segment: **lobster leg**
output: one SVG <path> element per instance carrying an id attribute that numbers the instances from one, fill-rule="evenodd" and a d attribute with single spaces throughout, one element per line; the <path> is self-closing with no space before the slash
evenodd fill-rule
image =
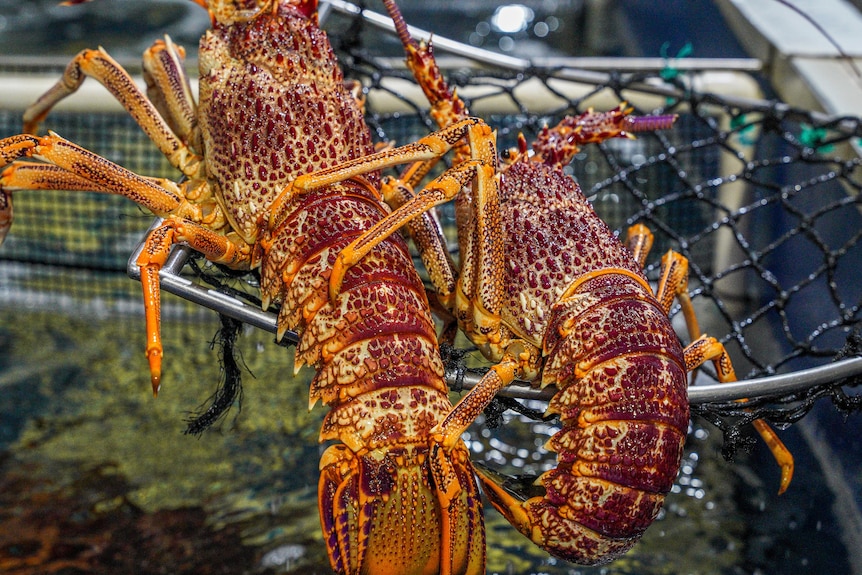
<path id="1" fill-rule="evenodd" d="M 445 310 L 446 315 L 453 309 L 456 286 L 456 266 L 450 255 L 436 211 L 432 207 L 420 217 L 415 218 L 406 223 L 410 236 L 416 245 L 434 290 L 434 298 Z M 407 177 L 408 181 L 387 178 L 382 182 L 381 191 L 387 204 L 394 210 L 411 201 L 415 196 L 411 174 L 403 174 L 402 178 Z"/>
<path id="2" fill-rule="evenodd" d="M 143 290 L 147 336 L 146 356 L 150 367 L 151 381 L 154 396 L 158 394 L 161 382 L 161 361 L 163 350 L 160 335 L 160 295 L 159 272 L 164 265 L 174 244 L 184 242 L 213 262 L 225 264 L 234 269 L 248 268 L 250 260 L 251 246 L 234 233 L 223 235 L 182 218 L 170 217 L 150 233 L 145 241 L 143 249 L 136 262 L 141 271 L 141 281 Z"/>
<path id="3" fill-rule="evenodd" d="M 662 257 L 661 274 L 656 292 L 656 297 L 665 313 L 669 313 L 675 299 L 680 303 L 690 337 L 692 341 L 697 339 L 701 334 L 698 322 L 688 291 L 688 260 L 677 252 L 669 251 Z M 634 255 L 637 262 L 643 267 L 653 243 L 653 234 L 644 224 L 635 224 L 628 229 L 627 238 L 627 245 Z"/>
<path id="4" fill-rule="evenodd" d="M 417 194 L 395 211 L 372 227 L 353 242 L 344 248 L 335 263 L 330 281 L 330 297 L 334 299 L 340 290 L 343 278 L 347 270 L 358 262 L 377 245 L 408 222 L 432 208 L 450 200 L 481 170 L 481 166 L 473 162 L 466 162 L 445 172 L 426 186 Z"/>
<path id="5" fill-rule="evenodd" d="M 281 206 L 296 193 L 306 192 L 360 175 L 369 171 L 406 163 L 437 158 L 449 151 L 465 135 L 471 148 L 472 158 L 445 172 L 399 208 L 358 238 L 339 255 L 330 278 L 330 297 L 334 299 L 339 290 L 345 272 L 376 245 L 406 223 L 458 194 L 464 186 L 475 180 L 472 210 L 475 233 L 473 255 L 462 267 L 469 269 L 462 277 L 480 278 L 467 286 L 472 290 L 461 299 L 466 303 L 460 307 L 460 317 L 470 316 L 475 331 L 485 336 L 499 334 L 499 312 L 501 305 L 502 277 L 499 208 L 497 193 L 495 138 L 489 127 L 480 120 L 468 118 L 447 128 L 429 135 L 415 143 L 355 160 L 299 177 L 279 196 L 273 207 L 269 228 L 275 230 L 283 216 Z M 478 295 L 473 303 L 473 291 Z"/>
<path id="6" fill-rule="evenodd" d="M 654 242 L 654 236 L 648 227 L 640 223 L 632 225 L 628 228 L 626 245 L 632 253 L 635 260 L 641 268 L 646 267 L 646 261 Z"/>
<path id="7" fill-rule="evenodd" d="M 104 85 L 124 107 L 172 164 L 190 178 L 200 177 L 203 167 L 200 158 L 178 139 L 156 108 L 147 98 L 124 69 L 104 51 L 105 50 L 82 50 L 68 65 L 61 79 L 35 103 L 26 110 L 24 116 L 24 132 L 35 133 L 38 125 L 56 104 L 76 91 L 88 75 Z"/>
<path id="8" fill-rule="evenodd" d="M 101 157 L 51 132 L 48 136 L 40 137 L 24 134 L 0 140 L 0 161 L 5 164 L 24 157 L 38 157 L 72 174 L 72 188 L 78 190 L 99 191 L 123 196 L 161 216 L 173 214 L 199 222 L 204 216 L 200 207 L 193 205 L 186 200 L 179 186 L 167 180 L 157 180 L 143 177 Z M 21 165 L 13 165 L 6 169 L 0 177 L 0 195 L 7 195 L 13 191 L 33 189 L 28 179 L 18 179 L 15 175 Z M 58 172 L 47 171 L 43 174 L 51 174 L 56 178 Z M 60 182 L 54 185 L 60 186 L 67 176 L 62 176 Z M 33 171 L 28 167 L 26 171 Z"/>
<path id="9" fill-rule="evenodd" d="M 490 135 L 490 128 L 479 118 L 467 118 L 458 123 L 428 135 L 415 142 L 402 146 L 385 150 L 366 156 L 347 161 L 337 165 L 300 176 L 281 192 L 270 207 L 269 230 L 276 229 L 285 216 L 284 208 L 297 194 L 305 193 L 363 175 L 370 172 L 409 163 L 426 161 L 443 156 L 465 135 L 472 134 L 475 139 L 484 133 L 484 141 L 494 142 Z"/>
<path id="10" fill-rule="evenodd" d="M 13 218 L 13 209 L 11 194 L 13 190 L 60 190 L 93 191 L 104 191 L 90 181 L 56 166 L 48 164 L 21 162 L 15 162 L 0 173 L 0 244 L 2 244 L 11 226 Z"/>
<path id="11" fill-rule="evenodd" d="M 169 125 L 174 134 L 197 150 L 202 150 L 201 135 L 198 125 L 196 105 L 184 67 L 185 51 L 182 47 L 174 44 L 166 35 L 164 40 L 158 40 L 144 52 L 143 63 L 144 78 L 147 84 L 147 96 Z"/>
<path id="12" fill-rule="evenodd" d="M 665 312 L 669 314 L 674 298 L 679 301 L 692 342 L 684 351 L 687 371 L 693 371 L 707 361 L 713 361 L 719 382 L 731 382 L 737 380 L 729 355 L 722 344 L 713 338 L 702 336 L 688 291 L 688 260 L 674 251 L 668 251 L 662 259 L 660 279 L 656 291 L 656 298 Z M 794 467 L 793 456 L 767 423 L 759 419 L 751 422 L 772 453 L 781 470 L 779 494 L 783 493 L 791 483 Z M 627 243 L 637 261 L 643 264 L 653 241 L 652 232 L 642 223 L 629 227 Z"/>
<path id="13" fill-rule="evenodd" d="M 729 355 L 723 345 L 712 337 L 702 336 L 684 349 L 684 353 L 687 370 L 695 369 L 707 361 L 713 361 L 719 381 L 723 383 L 737 381 Z M 792 480 L 794 469 L 794 460 L 792 455 L 771 427 L 764 420 L 757 419 L 751 423 L 769 448 L 781 470 L 780 484 L 778 493 L 783 494 L 789 486 Z"/>
<path id="14" fill-rule="evenodd" d="M 142 177 L 52 133 L 44 137 L 21 135 L 0 140 L 0 157 L 4 162 L 23 157 L 39 157 L 52 164 L 14 162 L 0 174 L 0 239 L 5 236 L 11 222 L 12 211 L 11 192 L 32 189 L 63 189 L 109 193 L 123 196 L 161 216 L 170 218 L 152 233 L 138 262 L 141 267 L 148 335 L 147 355 L 151 370 L 151 382 L 155 394 L 160 386 L 162 349 L 159 333 L 159 300 L 158 271 L 167 259 L 171 244 L 184 241 L 214 261 L 242 267 L 249 258 L 250 247 L 237 236 L 224 236 L 194 222 L 220 223 L 224 217 L 216 206 L 205 214 L 204 206 L 190 203 L 186 197 L 187 186 L 178 186 L 168 180 Z M 209 191 L 192 187 L 188 195 L 199 198 L 208 197 Z"/>
<path id="15" fill-rule="evenodd" d="M 11 164 L 0 174 L 0 190 L 8 191 L 31 190 L 53 190 L 105 192 L 105 190 L 89 179 L 84 178 L 55 165 L 42 163 L 34 163 L 19 161 Z"/>

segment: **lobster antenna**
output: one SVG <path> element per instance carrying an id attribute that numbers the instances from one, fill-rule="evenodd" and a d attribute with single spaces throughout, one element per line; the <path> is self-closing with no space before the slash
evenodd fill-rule
<path id="1" fill-rule="evenodd" d="M 418 47 L 418 43 L 416 41 L 409 33 L 408 26 L 403 17 L 398 6 L 397 5 L 394 0 L 382 0 L 389 13 L 395 27 L 395 30 L 399 38 L 403 45 L 409 45 L 414 47 Z"/>

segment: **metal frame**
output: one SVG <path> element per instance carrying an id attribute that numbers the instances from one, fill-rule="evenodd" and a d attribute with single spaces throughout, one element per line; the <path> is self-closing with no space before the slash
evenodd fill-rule
<path id="1" fill-rule="evenodd" d="M 689 388 L 688 393 L 690 405 L 786 395 L 827 383 L 862 374 L 862 357 L 856 357 L 809 369 L 774 376 L 721 384 L 696 385 Z M 161 287 L 165 291 L 197 304 L 271 333 L 276 334 L 277 314 L 260 309 L 213 289 L 198 285 L 180 274 L 193 250 L 184 244 L 174 247 L 165 265 L 160 272 Z M 525 382 L 517 382 L 502 391 L 501 395 L 515 398 L 548 401 L 556 390 L 552 388 L 534 389 Z M 144 246 L 144 241 L 152 229 L 163 221 L 157 217 L 128 261 L 127 272 L 131 278 L 140 281 L 140 270 L 136 262 Z M 451 387 L 457 385 L 464 389 L 470 389 L 476 385 L 482 375 L 468 372 L 459 377 L 447 375 L 447 384 Z M 294 343 L 298 342 L 298 335 L 292 331 L 287 331 L 283 339 Z"/>

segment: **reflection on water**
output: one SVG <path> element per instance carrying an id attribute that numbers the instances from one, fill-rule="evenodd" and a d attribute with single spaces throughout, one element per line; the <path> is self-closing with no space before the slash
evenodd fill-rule
<path id="1" fill-rule="evenodd" d="M 135 561 L 135 568 L 123 572 L 145 573 L 148 562 L 159 561 L 158 573 L 255 572 L 263 554 L 283 537 L 309 550 L 305 560 L 319 567 L 327 565 L 316 512 L 316 497 L 319 421 L 322 411 L 307 412 L 306 378 L 290 378 L 290 353 L 269 343 L 267 334 L 250 333 L 243 344 L 243 359 L 255 377 L 246 374 L 243 410 L 233 410 L 219 427 L 199 438 L 183 434 L 185 418 L 210 396 L 219 380 L 218 356 L 208 345 L 216 325 L 165 325 L 165 380 L 158 400 L 147 391 L 147 372 L 141 351 L 143 323 L 137 320 L 91 321 L 41 313 L 18 313 L 4 309 L 2 333 L 3 399 L 0 405 L 4 439 L 3 492 L 19 501 L 13 509 L 4 506 L 0 566 L 20 568 L 35 561 L 37 574 L 54 562 L 73 559 L 97 572 L 111 572 L 116 547 L 138 547 L 141 539 L 149 542 L 123 561 Z M 53 513 L 81 518 L 58 522 L 44 520 L 46 501 Z M 147 531 L 130 541 L 122 538 L 123 528 Z M 229 564 L 220 571 L 207 566 Z"/>
<path id="2" fill-rule="evenodd" d="M 23 575 L 66 564 L 69 573 L 272 573 L 329 572 L 316 509 L 317 464 L 320 451 L 317 440 L 322 408 L 307 413 L 307 377 L 292 378 L 291 352 L 273 345 L 268 334 L 250 329 L 241 339 L 243 361 L 254 376 L 246 374 L 242 411 L 233 410 L 218 428 L 198 438 L 183 435 L 184 421 L 213 391 L 219 376 L 217 353 L 208 347 L 213 325 L 166 325 L 165 381 L 158 399 L 152 399 L 142 352 L 142 322 L 129 319 L 92 321 L 47 313 L 4 310 L 0 338 L 0 364 L 2 368 L 0 412 L 4 453 L 0 468 L 3 517 L 0 529 L 0 568 Z M 775 525 L 788 518 L 785 505 L 774 502 L 772 478 L 725 461 L 719 456 L 720 438 L 698 425 L 691 434 L 682 472 L 661 516 L 632 553 L 603 568 L 579 568 L 553 559 L 518 535 L 490 506 L 487 511 L 489 573 L 755 573 L 751 554 L 777 554 L 775 542 L 789 529 L 801 529 L 810 511 L 793 510 L 794 527 Z M 503 425 L 493 430 L 477 425 L 468 438 L 477 460 L 506 460 L 509 473 L 539 472 L 552 463 L 539 447 L 554 430 L 547 424 L 525 424 L 520 416 L 505 416 Z M 750 525 L 752 517 L 766 518 L 772 532 Z"/>

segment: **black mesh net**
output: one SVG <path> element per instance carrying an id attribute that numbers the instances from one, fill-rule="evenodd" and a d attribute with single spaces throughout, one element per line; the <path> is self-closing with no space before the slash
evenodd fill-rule
<path id="1" fill-rule="evenodd" d="M 446 69 L 450 81 L 473 110 L 497 129 L 500 148 L 513 146 L 520 131 L 530 140 L 542 126 L 593 107 L 609 109 L 625 99 L 640 113 L 677 113 L 680 117 L 674 129 L 629 140 L 615 140 L 583 149 L 570 168 L 602 217 L 617 231 L 637 221 L 647 224 L 657 236 L 647 273 L 655 278 L 660 254 L 671 247 L 690 259 L 692 296 L 704 329 L 727 346 L 740 377 L 751 378 L 799 370 L 860 353 L 852 335 L 859 324 L 862 290 L 857 271 L 862 260 L 859 138 L 862 133 L 859 118 L 828 118 L 775 101 L 717 95 L 692 86 L 709 82 L 711 71 L 667 68 L 648 72 L 587 73 L 561 66 L 515 70 L 476 66 L 461 60 Z M 24 297 L 67 302 L 79 312 L 83 301 L 100 313 L 139 313 L 139 286 L 125 278 L 125 262 L 152 219 L 126 200 L 95 194 L 32 192 L 15 196 L 16 221 L 0 253 L 0 305 L 14 305 Z M 434 127 L 422 100 L 416 98 L 411 75 L 393 59 L 378 59 L 376 37 L 360 17 L 332 19 L 331 29 L 348 77 L 361 80 L 368 90 L 368 121 L 378 141 L 403 143 L 417 139 Z M 143 175 L 176 177 L 169 165 L 125 114 L 52 113 L 45 126 Z M 829 396 L 842 411 L 859 408 L 858 398 L 844 392 L 858 380 L 825 383 L 790 395 L 762 399 L 742 405 L 737 402 L 700 404 L 695 411 L 724 429 L 732 450 L 741 425 L 761 416 L 779 424 L 790 424 L 805 414 L 817 398 Z M 165 306 L 165 313 L 197 320 L 208 312 L 174 299 Z M 20 112 L 1 111 L 0 137 L 20 132 Z M 440 211 L 453 239 L 451 210 Z M 757 80 L 739 73 L 739 83 L 758 86 Z"/>

